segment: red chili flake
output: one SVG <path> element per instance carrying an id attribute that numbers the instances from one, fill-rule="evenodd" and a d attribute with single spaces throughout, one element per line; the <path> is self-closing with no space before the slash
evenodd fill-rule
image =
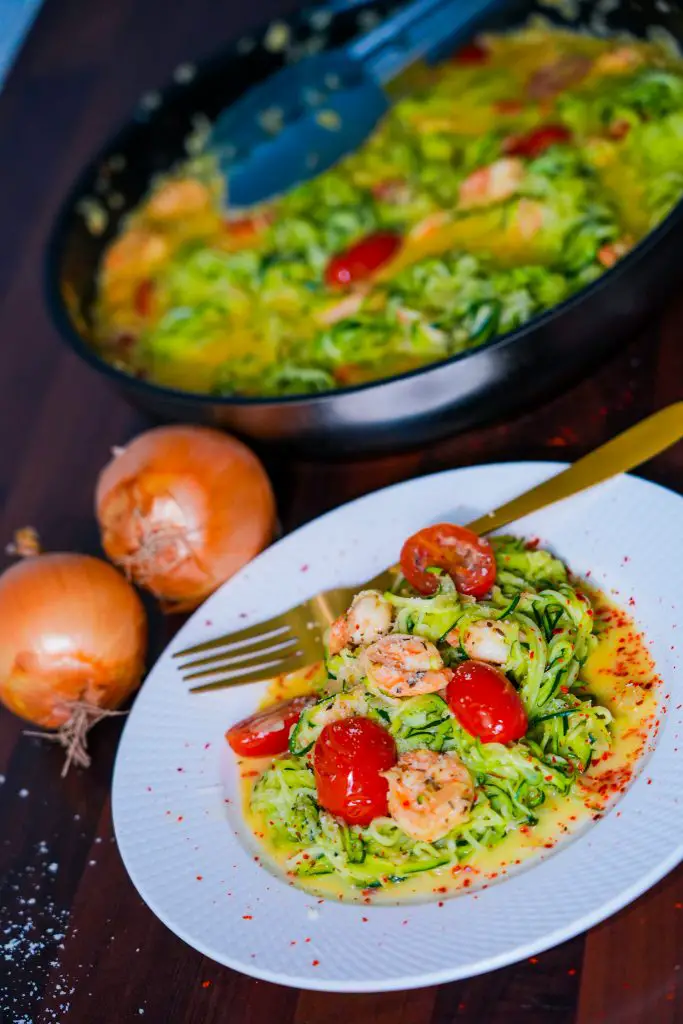
<path id="1" fill-rule="evenodd" d="M 573 976 L 576 975 L 577 971 L 576 969 L 572 968 L 568 970 L 567 973 L 569 976 Z"/>
<path id="2" fill-rule="evenodd" d="M 309 569 L 309 565 L 307 564 L 305 564 L 300 567 L 300 571 L 303 573 L 307 572 Z"/>
<path id="3" fill-rule="evenodd" d="M 441 908 L 442 907 L 444 906 L 444 902 L 442 901 L 438 901 L 437 906 Z"/>
<path id="4" fill-rule="evenodd" d="M 534 964 L 538 963 L 538 958 L 536 957 L 530 957 L 529 960 L 530 963 Z"/>
<path id="5" fill-rule="evenodd" d="M 209 988 L 212 984 L 213 983 L 209 980 L 205 980 L 201 983 L 203 988 Z"/>
<path id="6" fill-rule="evenodd" d="M 180 773 L 184 772 L 184 768 L 182 767 L 177 767 L 177 772 L 181 772 Z"/>
<path id="7" fill-rule="evenodd" d="M 152 788 L 151 786 L 147 786 L 146 788 L 147 792 L 152 792 Z"/>
<path id="8" fill-rule="evenodd" d="M 310 937 L 308 937 L 304 939 L 305 944 L 306 943 L 310 943 L 311 941 Z"/>
<path id="9" fill-rule="evenodd" d="M 683 907 L 683 903 L 681 902 L 676 902 L 674 905 L 675 909 L 682 909 Z"/>
<path id="10" fill-rule="evenodd" d="M 535 652 L 530 650 L 529 655 L 530 660 L 534 659 L 535 655 Z"/>
<path id="11" fill-rule="evenodd" d="M 312 966 L 316 967 L 319 966 L 319 960 L 315 959 L 312 962 Z"/>
<path id="12" fill-rule="evenodd" d="M 362 916 L 361 920 L 363 923 L 367 923 L 369 919 L 367 917 L 363 916 Z"/>
<path id="13" fill-rule="evenodd" d="M 243 915 L 243 920 L 252 920 L 254 916 L 250 915 Z"/>
<path id="14" fill-rule="evenodd" d="M 208 742 L 204 744 L 204 749 L 206 750 L 210 748 L 212 743 Z"/>
<path id="15" fill-rule="evenodd" d="M 472 882 L 472 880 L 468 878 L 463 881 L 463 887 L 467 887 L 471 886 Z"/>
<path id="16" fill-rule="evenodd" d="M 179 815 L 177 818 L 178 823 L 183 821 L 183 815 Z"/>
<path id="17" fill-rule="evenodd" d="M 203 880 L 203 876 L 201 875 L 197 875 L 196 878 L 196 880 L 200 881 Z"/>
<path id="18" fill-rule="evenodd" d="M 210 627 L 213 625 L 213 624 L 212 620 L 205 620 L 205 626 Z"/>

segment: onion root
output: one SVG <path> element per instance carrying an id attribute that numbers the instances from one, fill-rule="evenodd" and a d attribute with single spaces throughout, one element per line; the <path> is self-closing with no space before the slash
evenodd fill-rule
<path id="1" fill-rule="evenodd" d="M 91 728 L 105 718 L 127 715 L 127 711 L 102 708 L 85 701 L 73 701 L 63 704 L 64 709 L 70 711 L 70 717 L 54 731 L 40 730 L 24 730 L 24 736 L 39 738 L 58 743 L 67 751 L 60 777 L 65 778 L 72 764 L 78 767 L 87 769 L 91 763 L 91 758 L 87 750 L 87 735 Z"/>

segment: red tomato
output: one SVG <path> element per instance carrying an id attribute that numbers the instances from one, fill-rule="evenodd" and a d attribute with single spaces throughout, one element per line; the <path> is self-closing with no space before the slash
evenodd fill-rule
<path id="1" fill-rule="evenodd" d="M 506 154 L 512 156 L 521 156 L 535 158 L 539 156 L 552 146 L 558 144 L 564 144 L 570 142 L 572 138 L 571 132 L 562 125 L 548 124 L 533 130 L 523 135 L 512 136 L 506 140 L 503 147 Z"/>
<path id="2" fill-rule="evenodd" d="M 437 577 L 425 570 L 431 567 L 438 567 L 447 571 L 454 581 L 458 592 L 479 598 L 488 592 L 496 579 L 496 566 L 494 554 L 489 542 L 464 527 L 445 523 L 425 528 L 407 539 L 402 548 L 400 558 L 401 570 L 410 584 L 422 594 L 434 594 L 438 587 Z"/>
<path id="3" fill-rule="evenodd" d="M 141 316 L 146 317 L 151 313 L 155 289 L 154 282 L 148 279 L 144 279 L 137 287 L 134 296 L 134 306 L 137 313 Z"/>
<path id="4" fill-rule="evenodd" d="M 384 264 L 392 258 L 401 245 L 401 237 L 391 232 L 382 231 L 366 236 L 347 249 L 337 254 L 330 259 L 324 274 L 326 285 L 335 288 L 343 288 L 367 279 Z"/>
<path id="5" fill-rule="evenodd" d="M 316 699 L 310 696 L 299 696 L 260 711 L 239 722 L 226 732 L 226 739 L 234 752 L 241 756 L 262 757 L 280 754 L 287 750 L 290 732 L 304 709 Z"/>
<path id="6" fill-rule="evenodd" d="M 467 65 L 479 65 L 487 62 L 489 58 L 489 54 L 485 47 L 476 42 L 471 42 L 460 49 L 452 58 L 455 63 Z"/>
<path id="7" fill-rule="evenodd" d="M 327 725 L 322 731 L 314 748 L 314 768 L 319 804 L 330 812 L 351 824 L 366 826 L 375 818 L 388 814 L 387 796 L 388 782 L 380 773 L 396 764 L 397 756 L 394 740 L 386 730 L 372 720 L 364 717 L 351 717 Z"/>
<path id="8" fill-rule="evenodd" d="M 487 664 L 475 661 L 468 661 L 460 664 L 455 670 L 452 678 L 446 689 L 446 699 L 453 713 L 465 730 L 485 743 L 490 742 L 509 743 L 525 735 L 528 724 L 526 712 L 516 689 L 502 672 Z"/>

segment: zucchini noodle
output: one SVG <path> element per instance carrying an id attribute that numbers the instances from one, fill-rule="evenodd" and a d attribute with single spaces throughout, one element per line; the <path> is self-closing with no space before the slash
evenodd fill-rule
<path id="1" fill-rule="evenodd" d="M 352 885 L 370 888 L 396 883 L 415 874 L 465 862 L 479 850 L 496 845 L 515 829 L 537 825 L 540 810 L 548 797 L 567 796 L 593 759 L 609 749 L 611 713 L 592 699 L 582 679 L 582 667 L 597 643 L 593 609 L 562 563 L 545 550 L 532 549 L 513 537 L 493 538 L 498 580 L 485 602 L 458 594 L 449 576 L 439 573 L 439 588 L 431 598 L 417 595 L 404 580 L 386 597 L 394 609 L 393 631 L 420 636 L 436 644 L 446 666 L 454 667 L 468 658 L 462 639 L 474 622 L 494 621 L 509 653 L 501 668 L 516 687 L 529 719 L 526 736 L 508 745 L 480 741 L 462 727 L 439 692 L 397 699 L 369 685 L 358 653 L 347 648 L 328 660 L 329 686 L 317 702 L 304 711 L 290 738 L 290 754 L 276 758 L 255 784 L 250 803 L 272 845 L 285 851 L 287 871 L 301 878 L 334 873 Z M 417 749 L 456 754 L 471 774 L 477 796 L 467 819 L 435 842 L 418 841 L 407 835 L 391 817 L 379 817 L 365 827 L 346 825 L 318 805 L 314 775 L 308 756 L 325 725 L 353 714 L 372 718 L 390 731 L 400 755 Z"/>

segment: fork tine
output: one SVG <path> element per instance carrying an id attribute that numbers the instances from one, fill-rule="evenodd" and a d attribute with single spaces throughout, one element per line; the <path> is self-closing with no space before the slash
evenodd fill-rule
<path id="1" fill-rule="evenodd" d="M 279 665 L 289 659 L 301 657 L 303 652 L 297 649 L 293 651 L 285 650 L 264 656 L 258 664 L 246 666 L 247 672 L 273 667 L 273 674 L 280 674 Z M 233 666 L 232 662 L 214 664 L 208 668 L 192 672 L 183 676 L 184 682 L 194 679 L 217 674 L 217 673 L 231 670 L 239 674 L 241 670 L 239 665 Z"/>
<path id="2" fill-rule="evenodd" d="M 248 645 L 248 641 L 256 639 L 267 639 L 290 628 L 282 620 L 282 616 L 275 617 L 242 630 L 227 634 L 209 641 L 175 652 L 171 655 L 175 658 L 193 655 L 220 648 L 228 650 Z"/>
<path id="3" fill-rule="evenodd" d="M 298 640 L 295 636 L 285 636 L 281 641 L 241 653 L 236 654 L 230 657 L 226 657 L 226 651 L 203 658 L 196 659 L 179 666 L 181 672 L 184 673 L 188 670 L 217 662 L 224 662 L 220 667 L 228 667 L 263 657 L 270 654 L 274 655 L 297 644 Z"/>
<path id="4" fill-rule="evenodd" d="M 276 676 L 292 672 L 302 667 L 303 655 L 299 653 L 286 660 L 275 664 L 271 663 L 264 664 L 247 673 L 233 673 L 210 682 L 195 686 L 190 689 L 190 693 L 197 693 L 206 692 L 243 684 L 273 679 Z M 198 673 L 196 677 L 212 673 Z M 194 677 L 188 677 L 187 681 Z"/>

